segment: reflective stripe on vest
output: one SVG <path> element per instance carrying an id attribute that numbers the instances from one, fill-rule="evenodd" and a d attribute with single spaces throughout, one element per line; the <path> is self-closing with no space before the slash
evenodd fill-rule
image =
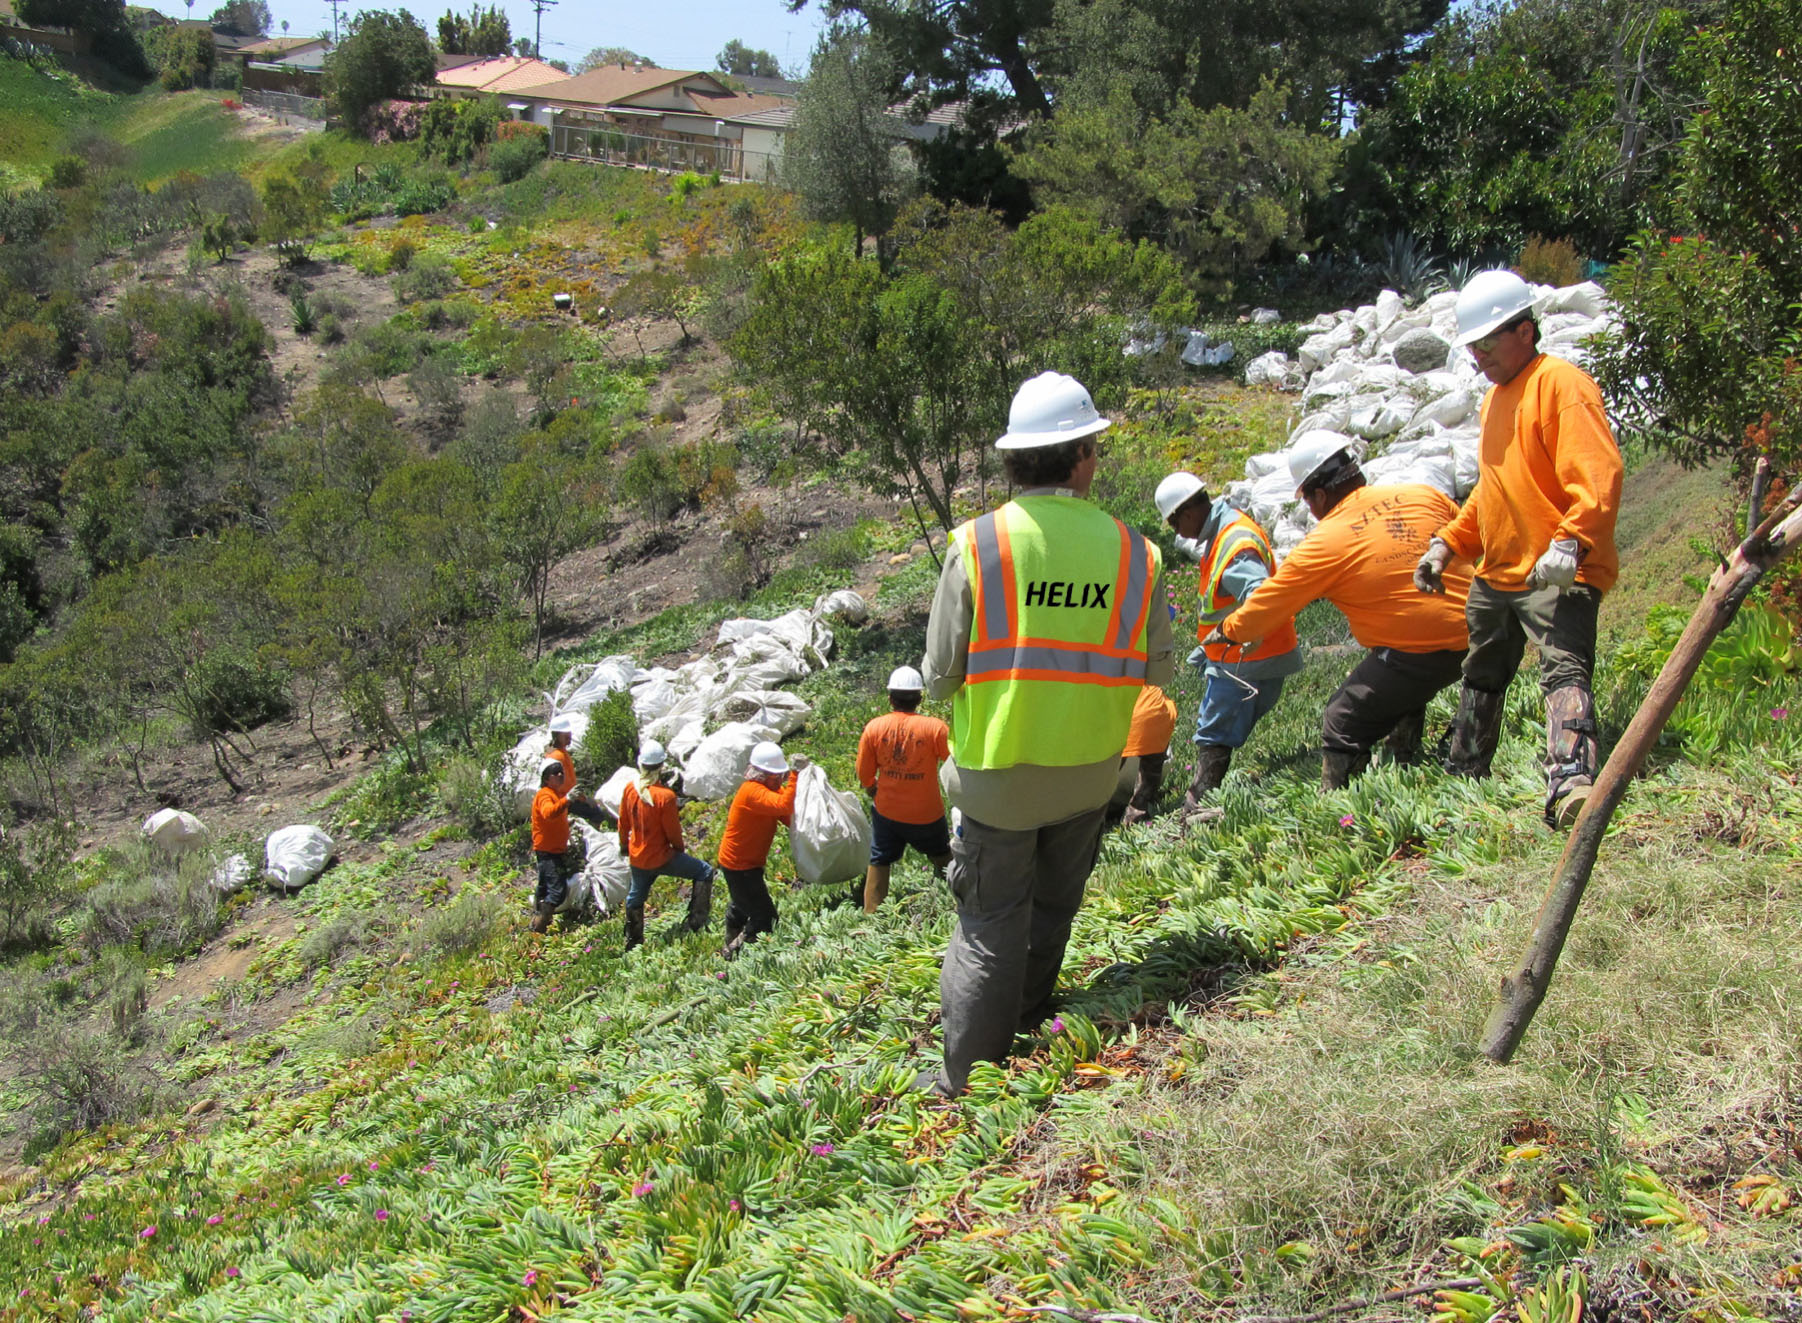
<path id="1" fill-rule="evenodd" d="M 1146 641 L 1159 560 L 1155 546 L 1082 500 L 1048 495 L 1024 496 L 957 529 L 958 548 L 972 592 L 972 617 L 963 685 L 954 699 L 952 746 L 959 765 L 970 768 L 1000 768 L 1018 765 L 1081 766 L 1118 756 L 1129 729 L 1132 709 L 1147 672 Z"/>

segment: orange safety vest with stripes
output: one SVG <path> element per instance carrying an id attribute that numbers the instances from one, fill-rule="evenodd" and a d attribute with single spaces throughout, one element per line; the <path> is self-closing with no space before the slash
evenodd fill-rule
<path id="1" fill-rule="evenodd" d="M 964 682 L 954 699 L 951 748 L 960 767 L 992 770 L 1018 765 L 1081 766 L 1119 755 L 1127 738 L 1134 704 L 1146 680 L 1148 621 L 1161 561 L 1156 546 L 1084 500 L 1059 495 L 1026 495 L 955 530 L 974 606 Z"/>
<path id="2" fill-rule="evenodd" d="M 1223 589 L 1222 580 L 1230 563 L 1249 549 L 1261 559 L 1268 572 L 1274 573 L 1276 566 L 1273 552 L 1263 529 L 1245 513 L 1239 513 L 1219 530 L 1201 564 L 1199 584 L 1201 621 L 1197 636 L 1203 639 L 1238 607 L 1239 601 Z M 1300 646 L 1292 619 L 1250 649 L 1234 643 L 1203 644 L 1210 661 L 1233 664 L 1261 660 L 1289 652 Z"/>

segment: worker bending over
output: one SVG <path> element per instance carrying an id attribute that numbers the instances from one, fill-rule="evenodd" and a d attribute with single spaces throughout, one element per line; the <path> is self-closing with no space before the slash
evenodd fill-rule
<path id="1" fill-rule="evenodd" d="M 1394 761 L 1405 764 L 1418 761 L 1426 705 L 1435 694 L 1458 679 L 1467 642 L 1464 607 L 1469 576 L 1447 572 L 1442 595 L 1424 597 L 1413 588 L 1413 565 L 1433 533 L 1456 514 L 1456 504 L 1440 490 L 1424 484 L 1369 486 L 1352 452 L 1351 438 L 1329 431 L 1310 431 L 1294 439 L 1288 460 L 1299 496 L 1319 523 L 1252 597 L 1219 625 L 1220 638 L 1237 642 L 1259 639 L 1288 624 L 1307 603 L 1324 598 L 1345 614 L 1355 640 L 1369 650 L 1331 698 L 1323 716 L 1322 787 L 1339 789 L 1368 765 L 1373 747 L 1387 736 Z"/>
<path id="2" fill-rule="evenodd" d="M 1302 653 L 1291 621 L 1243 646 L 1209 635 L 1275 571 L 1275 560 L 1267 533 L 1249 516 L 1222 499 L 1212 500 L 1200 478 L 1181 470 L 1163 478 L 1153 498 L 1160 513 L 1177 534 L 1178 549 L 1200 562 L 1200 650 L 1204 663 L 1203 692 L 1194 737 L 1198 753 L 1193 778 L 1185 799 L 1185 813 L 1193 813 L 1203 795 L 1219 786 L 1228 771 L 1234 750 L 1247 742 L 1255 725 L 1278 701 L 1286 678 L 1302 669 Z"/>
<path id="3" fill-rule="evenodd" d="M 958 527 L 950 536 L 928 623 L 925 679 L 933 697 L 954 699 L 947 792 L 962 813 L 947 879 L 959 912 L 940 978 L 945 1063 L 931 1085 L 947 1097 L 962 1092 L 975 1061 L 1004 1061 L 1017 1034 L 1042 1020 L 1058 978 L 1074 915 L 1081 905 L 1140 687 L 1170 678 L 1172 644 L 1158 548 L 1086 500 L 1099 461 L 1093 435 L 1109 426 L 1079 381 L 1049 371 L 1023 384 L 1012 401 L 1007 432 L 997 443 L 1016 496 L 1002 507 Z"/>
<path id="4" fill-rule="evenodd" d="M 670 875 L 692 881 L 686 924 L 691 932 L 704 929 L 711 915 L 714 867 L 686 852 L 675 792 L 661 782 L 668 755 L 660 741 L 646 740 L 637 757 L 638 775 L 622 791 L 618 828 L 619 844 L 630 865 L 631 883 L 625 903 L 626 951 L 643 945 L 645 902 L 658 875 Z"/>
<path id="5" fill-rule="evenodd" d="M 727 884 L 730 900 L 726 915 L 726 944 L 723 952 L 730 960 L 745 946 L 773 928 L 778 916 L 764 876 L 777 825 L 792 823 L 798 779 L 779 745 L 763 740 L 752 748 L 744 780 L 733 799 L 718 854 L 719 865 Z M 795 767 L 805 767 L 808 760 L 797 755 Z"/>
<path id="6" fill-rule="evenodd" d="M 949 835 L 937 768 L 949 755 L 949 730 L 943 721 L 917 713 L 925 683 L 918 669 L 904 665 L 891 672 L 887 686 L 891 712 L 868 722 L 859 739 L 856 767 L 857 780 L 873 794 L 871 854 L 863 894 L 864 913 L 874 913 L 888 893 L 891 869 L 910 845 L 925 855 L 941 876 L 950 859 Z"/>
<path id="7" fill-rule="evenodd" d="M 1141 689 L 1134 706 L 1126 744 L 1122 752 L 1121 787 L 1115 792 L 1114 803 L 1119 805 L 1122 792 L 1128 795 L 1120 815 L 1121 825 L 1131 826 L 1147 818 L 1161 790 L 1170 744 L 1175 732 L 1177 705 L 1159 685 L 1147 684 Z"/>
<path id="8" fill-rule="evenodd" d="M 1525 281 L 1509 270 L 1491 270 L 1472 277 L 1457 301 L 1458 344 L 1469 347 L 1477 367 L 1492 384 L 1481 406 L 1479 482 L 1462 510 L 1440 528 L 1417 565 L 1416 584 L 1423 592 L 1441 592 L 1446 568 L 1456 556 L 1476 564 L 1467 604 L 1469 647 L 1446 770 L 1475 778 L 1488 775 L 1498 739 L 1505 695 L 1530 637 L 1540 652 L 1540 682 L 1547 706 L 1546 821 L 1557 828 L 1573 824 L 1589 794 L 1597 770 L 1598 746 L 1592 691 L 1599 600 L 1619 575 L 1614 535 L 1623 465 L 1594 380 L 1572 362 L 1539 352 L 1534 298 Z"/>

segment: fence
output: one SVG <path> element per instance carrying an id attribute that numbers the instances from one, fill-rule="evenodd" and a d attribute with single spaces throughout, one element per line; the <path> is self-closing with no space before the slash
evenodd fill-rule
<path id="1" fill-rule="evenodd" d="M 778 176 L 780 154 L 747 149 L 738 141 L 724 138 L 706 139 L 631 135 L 606 126 L 559 123 L 552 128 L 551 151 L 557 157 L 673 173 L 689 171 L 700 174 L 718 173 L 722 179 L 737 182 L 775 183 Z"/>
<path id="2" fill-rule="evenodd" d="M 279 113 L 320 121 L 327 119 L 327 102 L 322 98 L 247 88 L 241 92 L 243 102 Z"/>

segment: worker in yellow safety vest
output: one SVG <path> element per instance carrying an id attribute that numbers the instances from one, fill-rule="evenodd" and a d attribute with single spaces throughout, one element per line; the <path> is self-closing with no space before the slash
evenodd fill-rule
<path id="1" fill-rule="evenodd" d="M 1189 659 L 1203 669 L 1203 693 L 1193 740 L 1198 751 L 1192 781 L 1185 798 L 1185 812 L 1194 813 L 1202 796 L 1221 785 L 1235 751 L 1248 740 L 1256 724 L 1277 702 L 1287 677 L 1302 669 L 1302 654 L 1292 621 L 1285 622 L 1264 637 L 1240 645 L 1215 635 L 1216 627 L 1236 610 L 1275 571 L 1276 563 L 1268 535 L 1257 522 L 1222 499 L 1212 499 L 1200 477 L 1182 470 L 1165 476 L 1156 489 L 1153 502 L 1177 536 L 1178 549 L 1200 563 L 1198 647 Z"/>
<path id="2" fill-rule="evenodd" d="M 959 816 L 947 878 L 959 912 L 940 976 L 945 1065 L 930 1083 L 948 1097 L 963 1091 L 975 1062 L 1005 1060 L 1017 1032 L 1030 1032 L 1048 1012 L 1074 916 L 1082 901 L 1139 690 L 1170 679 L 1173 648 L 1157 547 L 1086 500 L 1099 458 L 1093 436 L 1109 426 L 1080 382 L 1050 371 L 1025 383 L 1014 396 L 1007 433 L 997 442 L 1015 498 L 954 530 L 930 613 L 923 673 L 932 697 L 953 699 L 950 751 L 942 779 Z"/>

